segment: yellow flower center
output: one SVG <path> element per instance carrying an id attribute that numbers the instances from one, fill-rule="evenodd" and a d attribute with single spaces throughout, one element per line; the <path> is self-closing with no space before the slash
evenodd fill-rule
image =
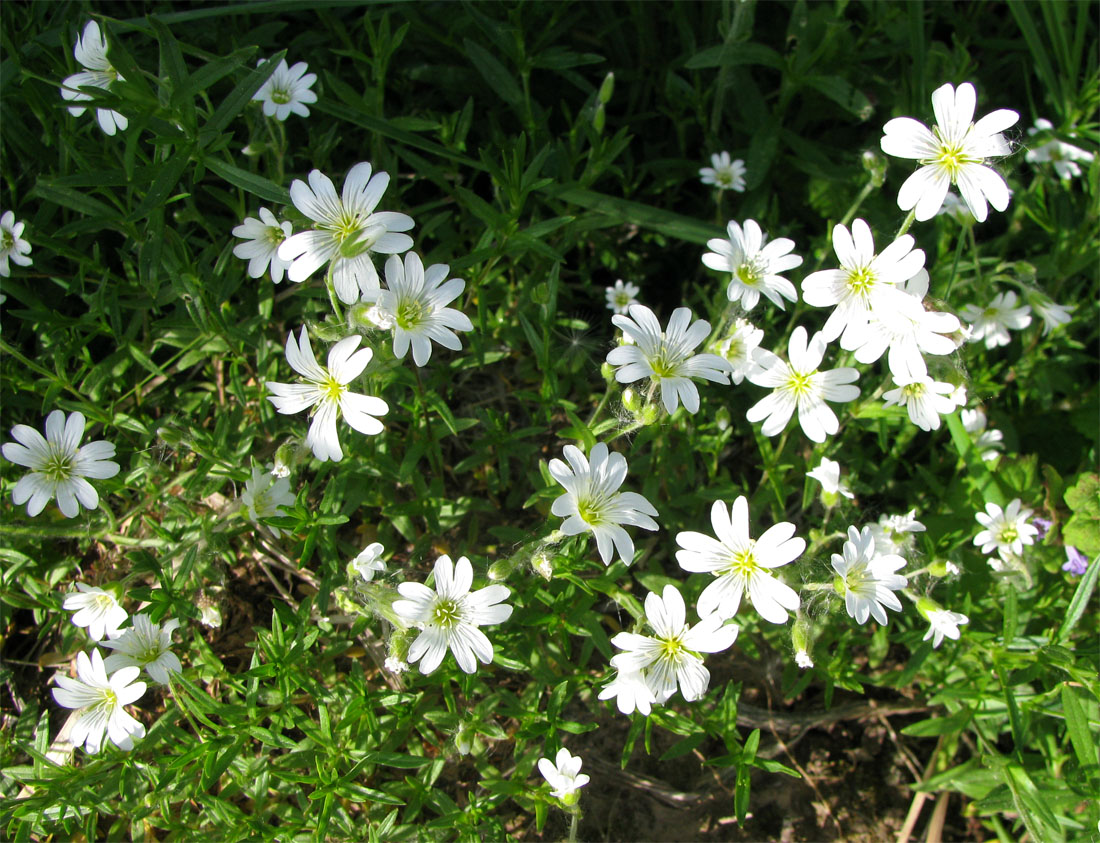
<path id="1" fill-rule="evenodd" d="M 0 253 L 6 253 L 12 250 L 15 244 L 15 238 L 13 232 L 6 229 L 0 229 Z"/>
<path id="2" fill-rule="evenodd" d="M 268 226 L 265 228 L 264 237 L 270 243 L 272 247 L 275 247 L 282 243 L 286 238 L 284 231 L 279 226 Z"/>
<path id="3" fill-rule="evenodd" d="M 845 283 L 850 294 L 865 298 L 876 284 L 877 278 L 874 272 L 868 267 L 862 266 L 857 269 L 848 272 Z"/>
<path id="4" fill-rule="evenodd" d="M 461 618 L 460 606 L 456 601 L 448 599 L 438 599 L 432 610 L 432 623 L 441 627 L 448 629 L 452 628 L 458 624 Z"/>
<path id="5" fill-rule="evenodd" d="M 347 389 L 347 385 L 339 383 L 330 375 L 326 375 L 326 379 L 320 387 L 324 395 L 324 399 L 338 403 L 342 395 Z"/>
<path id="6" fill-rule="evenodd" d="M 931 164 L 936 165 L 948 173 L 953 183 L 957 182 L 958 173 L 966 165 L 981 163 L 981 159 L 966 154 L 964 144 L 957 142 L 949 143 L 944 140 L 937 125 L 932 131 L 938 142 L 938 151 L 934 157 L 920 160 L 920 164 Z"/>
<path id="7" fill-rule="evenodd" d="M 726 566 L 723 570 L 723 574 L 732 574 L 747 579 L 762 567 L 757 563 L 754 553 L 755 540 L 750 540 L 748 547 L 743 550 L 732 553 Z"/>
<path id="8" fill-rule="evenodd" d="M 399 327 L 406 330 L 414 329 L 420 325 L 428 314 L 428 308 L 425 303 L 418 299 L 414 298 L 400 302 L 394 319 Z"/>
<path id="9" fill-rule="evenodd" d="M 791 393 L 796 397 L 801 397 L 811 393 L 813 381 L 813 376 L 816 372 L 805 374 L 795 371 L 791 371 L 785 386 L 786 390 Z"/>
<path id="10" fill-rule="evenodd" d="M 283 89 L 273 89 L 271 96 L 273 102 L 280 105 L 289 103 L 292 99 L 291 93 L 287 90 Z"/>
<path id="11" fill-rule="evenodd" d="M 1012 524 L 1001 526 L 998 537 L 1001 543 L 1006 544 L 1011 544 L 1017 540 L 1019 536 L 1016 526 Z"/>
<path id="12" fill-rule="evenodd" d="M 926 392 L 927 388 L 925 384 L 919 382 L 908 384 L 902 387 L 902 395 L 908 400 L 920 399 Z"/>
<path id="13" fill-rule="evenodd" d="M 753 259 L 745 261 L 736 269 L 734 274 L 739 281 L 746 286 L 753 287 L 761 281 L 765 273 L 765 267 L 758 257 Z"/>
<path id="14" fill-rule="evenodd" d="M 73 472 L 73 460 L 70 454 L 51 447 L 49 456 L 39 471 L 52 481 L 57 482 L 71 479 Z"/>

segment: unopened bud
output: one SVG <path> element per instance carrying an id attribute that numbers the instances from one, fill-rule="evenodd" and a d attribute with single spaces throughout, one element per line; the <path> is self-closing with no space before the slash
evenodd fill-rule
<path id="1" fill-rule="evenodd" d="M 597 133 L 601 133 L 603 131 L 606 121 L 606 117 L 605 108 L 603 102 L 597 104 L 593 118 L 592 123 Z"/>
<path id="2" fill-rule="evenodd" d="M 550 555 L 545 550 L 541 550 L 532 555 L 531 564 L 534 571 L 548 581 L 553 577 L 553 567 Z"/>
<path id="3" fill-rule="evenodd" d="M 601 104 L 607 104 L 610 100 L 613 94 L 614 88 L 614 72 L 608 72 L 601 85 L 598 94 L 598 99 Z"/>
<path id="4" fill-rule="evenodd" d="M 731 421 L 731 415 L 728 409 L 724 405 L 718 409 L 715 415 L 715 421 L 719 431 L 725 431 L 729 428 Z"/>
<path id="5" fill-rule="evenodd" d="M 632 414 L 636 416 L 641 412 L 644 406 L 644 401 L 633 388 L 627 387 L 622 394 L 622 402 L 625 409 Z"/>
<path id="6" fill-rule="evenodd" d="M 601 375 L 605 382 L 610 383 L 615 380 L 615 368 L 605 361 L 600 368 Z"/>
<path id="7" fill-rule="evenodd" d="M 884 156 L 874 150 L 868 149 L 863 152 L 861 161 L 864 169 L 870 176 L 873 184 L 876 188 L 880 187 L 884 184 L 887 167 L 887 162 Z"/>

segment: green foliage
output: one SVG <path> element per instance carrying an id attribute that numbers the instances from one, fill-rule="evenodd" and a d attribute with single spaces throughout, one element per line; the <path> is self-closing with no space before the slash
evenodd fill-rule
<path id="1" fill-rule="evenodd" d="M 101 505 L 65 520 L 52 502 L 35 518 L 11 500 L 24 468 L 0 462 L 0 701 L 0 828 L 6 838 L 142 839 L 215 834 L 220 839 L 493 840 L 520 837 L 639 837 L 654 831 L 641 820 L 619 833 L 593 805 L 644 798 L 647 781 L 716 796 L 750 839 L 780 836 L 753 814 L 754 800 L 801 777 L 795 736 L 836 721 L 869 697 L 928 771 L 913 792 L 963 794 L 949 830 L 968 834 L 964 815 L 1002 839 L 1096 839 L 1100 700 L 1095 592 L 1100 570 L 1099 394 L 1096 377 L 1100 160 L 1071 181 L 1025 158 L 1035 117 L 1049 117 L 1056 137 L 1095 153 L 1100 143 L 1096 10 L 1087 3 L 1009 4 L 1010 15 L 992 18 L 980 4 L 407 4 L 393 7 L 264 0 L 220 5 L 34 3 L 0 5 L 0 207 L 25 223 L 33 263 L 1 279 L 0 428 L 35 427 L 55 408 L 87 417 L 86 439 L 114 443 L 120 474 L 94 482 Z M 895 199 L 911 163 L 877 155 L 883 123 L 900 115 L 932 124 L 931 91 L 972 79 L 982 114 L 999 107 L 1020 111 L 1011 157 L 996 160 L 1014 192 L 1008 210 L 974 226 L 943 215 L 908 228 L 927 257 L 931 308 L 956 313 L 1011 289 L 1036 311 L 1003 349 L 971 343 L 928 364 L 935 379 L 962 386 L 1004 438 L 995 458 L 956 413 L 926 433 L 880 399 L 893 386 L 884 363 L 860 367 L 861 399 L 837 407 L 841 431 L 817 446 L 794 424 L 772 439 L 744 419 L 762 388 L 700 383 L 701 411 L 664 414 L 639 382 L 630 397 L 601 367 L 615 338 L 603 290 L 622 277 L 663 321 L 682 304 L 712 324 L 708 352 L 746 315 L 766 333 L 762 347 L 785 353 L 793 327 L 821 328 L 826 314 L 800 301 L 782 312 L 764 301 L 748 315 L 728 305 L 724 278 L 699 263 L 707 242 L 750 217 L 805 258 L 792 280 L 835 265 L 831 227 L 865 218 L 881 251 L 904 221 Z M 353 390 L 387 400 L 383 434 L 365 437 L 340 423 L 343 462 L 318 462 L 304 445 L 307 417 L 276 413 L 267 385 L 292 378 L 283 350 L 288 334 L 307 326 L 318 357 L 351 329 L 319 273 L 303 284 L 249 278 L 231 229 L 265 206 L 302 232 L 310 223 L 290 201 L 290 183 L 317 168 L 337 183 L 360 160 L 392 178 L 379 209 L 410 214 L 416 251 L 466 283 L 454 305 L 473 321 L 458 352 L 436 345 L 426 367 L 395 357 L 387 331 L 365 334 L 373 359 Z M 618 632 L 644 631 L 646 594 L 673 582 L 684 592 L 690 624 L 707 577 L 676 565 L 676 533 L 707 530 L 711 504 L 747 496 L 754 534 L 790 521 L 809 548 L 781 573 L 803 601 L 790 626 L 764 622 L 744 597 L 735 648 L 707 657 L 711 690 L 696 703 L 676 695 L 645 718 L 601 701 Z M 51 697 L 51 678 L 90 644 L 60 603 L 77 582 L 120 585 L 129 611 L 182 622 L 174 644 L 185 669 L 129 708 L 148 730 L 132 750 L 89 755 L 58 738 L 70 714 Z M 506 584 L 512 617 L 486 629 L 494 659 L 468 676 L 447 656 L 433 675 L 395 671 L 416 635 L 392 609 L 400 582 L 424 582 L 443 553 L 472 559 L 476 586 Z M 660 532 L 629 529 L 638 549 L 632 566 L 601 564 L 590 536 L 563 537 L 551 504 L 562 492 L 547 466 L 570 443 L 587 452 L 599 441 L 629 458 L 625 487 L 657 506 Z M 888 625 L 854 623 L 832 586 L 846 528 L 914 509 L 928 530 L 900 537 L 909 584 Z M 1049 534 L 995 571 L 974 543 L 976 512 L 1017 499 L 1053 524 Z M 71 47 L 89 18 L 99 21 L 120 79 L 107 89 L 84 87 L 92 110 L 71 116 L 58 88 L 77 68 Z M 284 59 L 319 75 L 309 118 L 267 119 L 252 99 Z M 582 757 L 592 782 L 565 815 L 535 768 L 563 744 Z M 287 465 L 294 503 L 254 522 L 239 499 L 254 467 Z M 744 193 L 704 188 L 697 171 L 722 149 L 748 166 Z M 968 616 L 960 637 L 932 648 L 920 599 Z M 835 458 L 855 496 L 823 500 L 807 471 Z M 365 583 L 347 565 L 369 542 L 382 542 L 389 570 Z M 1045 332 L 1038 304 L 1075 305 L 1071 323 Z M 96 107 L 122 112 L 130 126 L 109 138 L 96 123 Z M 1062 570 L 1067 545 L 1093 560 L 1080 578 Z M 826 367 L 857 365 L 834 344 Z M 817 665 L 795 667 L 804 648 Z"/>

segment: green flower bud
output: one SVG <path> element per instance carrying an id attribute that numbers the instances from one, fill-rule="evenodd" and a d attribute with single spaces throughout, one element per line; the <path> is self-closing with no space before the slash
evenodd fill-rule
<path id="1" fill-rule="evenodd" d="M 611 383 L 615 378 L 614 374 L 615 370 L 611 365 L 604 361 L 600 368 L 601 375 L 606 383 Z"/>
<path id="2" fill-rule="evenodd" d="M 731 415 L 728 409 L 724 405 L 718 409 L 718 410 L 715 416 L 715 421 L 719 430 L 723 432 L 729 428 L 731 421 Z"/>
<path id="3" fill-rule="evenodd" d="M 613 94 L 614 88 L 614 72 L 608 72 L 600 87 L 598 94 L 598 99 L 601 104 L 605 104 L 609 102 Z"/>
<path id="4" fill-rule="evenodd" d="M 601 133 L 603 131 L 606 121 L 606 117 L 604 103 L 598 103 L 594 113 L 592 123 L 597 133 Z"/>
<path id="5" fill-rule="evenodd" d="M 863 167 L 869 174 L 875 188 L 881 187 L 884 183 L 887 167 L 887 162 L 884 156 L 873 150 L 868 149 L 862 153 L 862 163 Z"/>

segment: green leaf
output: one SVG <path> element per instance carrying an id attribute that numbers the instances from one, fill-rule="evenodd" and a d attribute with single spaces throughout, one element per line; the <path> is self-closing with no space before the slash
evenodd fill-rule
<path id="1" fill-rule="evenodd" d="M 266 178 L 242 169 L 236 166 L 214 158 L 205 159 L 206 167 L 233 185 L 262 199 L 284 205 L 289 205 L 291 201 L 289 191 Z"/>
<path id="2" fill-rule="evenodd" d="M 466 54 L 475 67 L 496 94 L 507 103 L 513 107 L 517 107 L 523 102 L 523 94 L 514 77 L 502 64 L 485 49 L 469 39 L 465 39 L 463 43 Z"/>
<path id="3" fill-rule="evenodd" d="M 1061 696 L 1067 731 L 1071 743 L 1078 762 L 1083 768 L 1097 763 L 1097 747 L 1095 738 L 1089 730 L 1087 718 L 1084 708 L 1078 699 L 1074 688 L 1068 683 L 1062 683 Z"/>
<path id="4" fill-rule="evenodd" d="M 867 96 L 839 76 L 830 76 L 812 75 L 802 80 L 805 84 L 827 97 L 855 116 L 861 121 L 866 121 L 874 114 L 874 108 Z"/>
<path id="5" fill-rule="evenodd" d="M 1063 527 L 1063 537 L 1066 543 L 1075 547 L 1090 557 L 1100 553 L 1100 476 L 1092 473 L 1081 475 L 1074 486 L 1066 490 L 1063 498 L 1074 514 Z"/>
<path id="6" fill-rule="evenodd" d="M 742 42 L 718 45 L 704 49 L 687 60 L 684 66 L 690 69 L 696 69 L 716 67 L 730 67 L 744 65 L 759 65 L 781 70 L 784 63 L 781 55 L 773 49 L 761 44 Z"/>
<path id="7" fill-rule="evenodd" d="M 1056 643 L 1064 643 L 1089 607 L 1092 595 L 1100 575 L 1100 563 L 1094 558 L 1088 566 L 1077 587 L 1066 611 L 1066 615 L 1060 626 L 1055 639 Z"/>
<path id="8" fill-rule="evenodd" d="M 964 708 L 947 717 L 933 717 L 908 725 L 900 730 L 902 734 L 914 737 L 930 737 L 954 733 L 962 730 L 970 720 L 972 712 L 969 708 Z"/>

